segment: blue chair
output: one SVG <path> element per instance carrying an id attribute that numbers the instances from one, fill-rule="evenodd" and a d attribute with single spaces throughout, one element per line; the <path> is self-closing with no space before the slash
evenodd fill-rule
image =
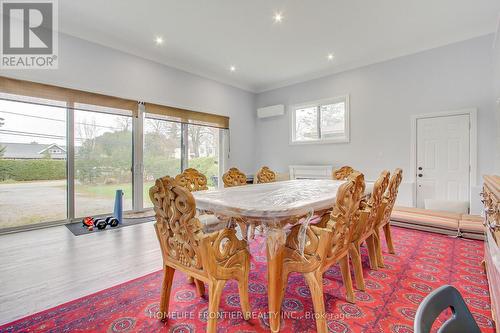
<path id="1" fill-rule="evenodd" d="M 451 308 L 452 314 L 450 318 L 438 329 L 438 333 L 452 333 L 465 332 L 470 333 L 481 332 L 471 313 L 458 290 L 452 286 L 448 285 L 444 285 L 436 289 L 427 296 L 418 307 L 414 322 L 414 333 L 426 333 L 430 332 L 432 326 L 438 316 L 446 309 Z"/>

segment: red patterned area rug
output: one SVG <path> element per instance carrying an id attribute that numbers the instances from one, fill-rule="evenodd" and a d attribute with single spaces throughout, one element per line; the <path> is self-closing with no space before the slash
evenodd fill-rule
<path id="1" fill-rule="evenodd" d="M 483 242 L 458 239 L 440 235 L 394 227 L 393 236 L 397 254 L 393 256 L 384 252 L 386 267 L 377 271 L 370 271 L 365 250 L 363 257 L 366 281 L 366 292 L 356 292 L 356 304 L 347 304 L 338 266 L 330 269 L 324 276 L 325 303 L 328 314 L 328 327 L 331 332 L 411 332 L 417 306 L 430 291 L 444 284 L 451 284 L 459 289 L 482 331 L 494 332 L 490 309 L 490 302 L 486 277 L 480 264 L 483 256 Z M 154 317 L 157 311 L 162 275 L 160 271 L 56 307 L 0 327 L 0 332 L 198 332 L 206 332 L 207 298 L 197 298 L 193 285 L 187 283 L 184 274 L 176 273 L 170 303 L 171 319 L 164 324 Z M 266 314 L 267 308 L 266 260 L 263 240 L 259 239 L 251 245 L 252 263 L 249 288 L 253 317 L 248 322 L 241 319 L 237 286 L 235 282 L 227 283 L 223 293 L 220 310 L 222 319 L 218 321 L 218 332 L 269 332 Z M 309 290 L 302 276 L 294 273 L 290 277 L 283 306 L 282 332 L 315 332 L 315 322 L 312 317 L 313 309 Z"/>

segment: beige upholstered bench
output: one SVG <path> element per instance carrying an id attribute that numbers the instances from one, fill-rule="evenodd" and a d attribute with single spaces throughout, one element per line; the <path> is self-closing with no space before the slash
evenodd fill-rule
<path id="1" fill-rule="evenodd" d="M 471 215 L 447 212 L 426 210 L 427 209 L 404 207 L 395 207 L 391 216 L 391 224 L 398 226 L 420 230 L 440 233 L 455 236 L 460 236 L 468 238 L 480 239 L 484 239 L 484 231 L 481 217 Z"/>
<path id="2" fill-rule="evenodd" d="M 467 238 L 478 239 L 484 239 L 484 231 L 483 218 L 480 216 L 462 214 L 461 218 L 459 222 L 459 229 L 463 237 Z"/>
<path id="3" fill-rule="evenodd" d="M 454 236 L 458 235 L 460 214 L 445 212 L 439 212 L 431 211 L 419 208 L 401 207 L 394 207 L 391 217 L 391 224 L 398 226 L 421 230 L 441 233 Z"/>

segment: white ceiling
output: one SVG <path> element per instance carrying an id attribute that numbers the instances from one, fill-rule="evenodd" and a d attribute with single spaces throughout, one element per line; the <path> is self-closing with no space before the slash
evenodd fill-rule
<path id="1" fill-rule="evenodd" d="M 59 25 L 62 32 L 133 54 L 248 90 L 258 92 L 378 62 L 495 32 L 500 6 L 500 0 L 233 0 L 59 0 Z M 274 23 L 273 14 L 279 11 L 285 16 L 281 24 Z M 163 36 L 164 44 L 158 47 L 154 41 L 156 36 Z M 326 60 L 328 52 L 336 55 L 333 61 Z M 238 69 L 233 73 L 228 70 L 232 64 Z"/>

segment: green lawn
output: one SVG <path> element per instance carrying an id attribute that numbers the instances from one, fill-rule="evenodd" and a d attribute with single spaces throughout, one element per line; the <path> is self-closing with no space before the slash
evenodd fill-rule
<path id="1" fill-rule="evenodd" d="M 120 189 L 123 190 L 126 195 L 130 195 L 132 192 L 132 183 L 124 183 L 126 184 L 121 184 L 99 185 L 76 185 L 75 190 L 77 192 L 87 194 L 94 197 L 114 198 L 116 190 Z"/>
<path id="2" fill-rule="evenodd" d="M 99 185 L 77 185 L 75 189 L 77 193 L 89 196 L 95 198 L 110 199 L 114 199 L 116 190 L 120 189 L 124 191 L 125 198 L 132 200 L 132 183 L 123 183 L 125 184 Z M 152 181 L 148 182 L 144 182 L 143 189 L 143 202 L 145 208 L 153 206 L 149 197 L 149 188 L 155 183 Z"/>
<path id="3" fill-rule="evenodd" d="M 126 196 L 132 196 L 132 183 L 125 183 L 123 184 L 97 185 L 76 185 L 76 192 L 87 194 L 94 197 L 114 198 L 116 190 L 120 189 L 123 190 Z M 155 182 L 144 182 L 143 191 L 143 197 L 149 201 L 149 189 Z"/>

